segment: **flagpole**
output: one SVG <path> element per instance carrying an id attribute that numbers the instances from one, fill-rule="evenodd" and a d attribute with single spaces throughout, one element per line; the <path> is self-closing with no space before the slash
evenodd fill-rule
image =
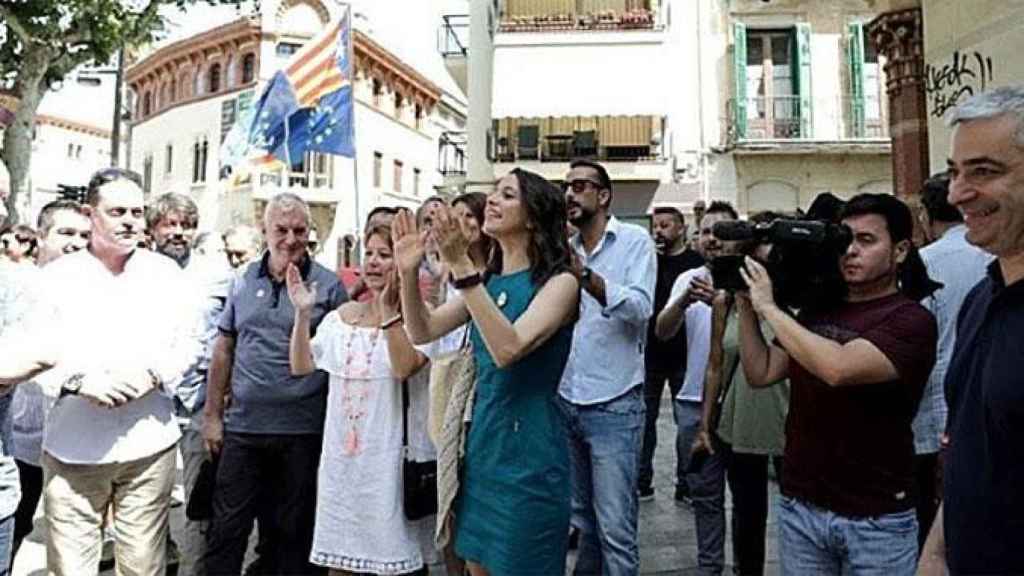
<path id="1" fill-rule="evenodd" d="M 362 236 L 360 210 L 360 198 L 358 158 L 357 150 L 358 142 L 355 138 L 355 128 L 357 107 L 354 88 L 352 94 L 352 111 L 351 126 L 353 145 L 353 154 L 352 158 L 353 164 L 354 207 L 356 260 L 360 262 Z M 346 11 L 346 17 L 348 21 L 348 42 L 346 59 L 349 64 L 349 75 L 354 76 L 354 62 L 353 39 L 355 32 L 351 4 L 344 4 Z"/>

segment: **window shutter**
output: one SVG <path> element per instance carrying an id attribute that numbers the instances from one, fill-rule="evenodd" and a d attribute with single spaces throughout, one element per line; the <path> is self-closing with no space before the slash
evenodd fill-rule
<path id="1" fill-rule="evenodd" d="M 864 60 L 865 50 L 863 28 L 863 24 L 859 22 L 849 24 L 849 48 L 848 52 L 850 81 L 850 134 L 856 138 L 863 138 L 866 132 L 865 117 L 864 70 Z"/>
<path id="2" fill-rule="evenodd" d="M 796 23 L 795 28 L 795 55 L 794 59 L 795 71 L 794 76 L 795 92 L 799 97 L 800 138 L 806 138 L 812 137 L 811 67 L 811 54 L 810 43 L 811 37 L 809 23 Z"/>
<path id="3" fill-rule="evenodd" d="M 743 23 L 737 22 L 733 24 L 734 47 L 734 105 L 732 111 L 734 115 L 735 138 L 739 140 L 746 138 L 747 126 L 747 90 L 746 67 L 747 61 L 746 28 Z"/>

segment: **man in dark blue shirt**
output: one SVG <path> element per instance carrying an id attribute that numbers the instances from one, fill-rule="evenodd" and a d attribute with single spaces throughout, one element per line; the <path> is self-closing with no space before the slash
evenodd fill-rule
<path id="1" fill-rule="evenodd" d="M 1024 462 L 1019 453 L 1024 432 L 1024 371 L 1020 370 L 1024 356 L 1024 222 L 1024 86 L 1001 88 L 971 98 L 958 107 L 949 122 L 954 128 L 949 166 L 950 184 L 949 201 L 963 213 L 969 242 L 998 257 L 983 280 L 967 296 L 959 315 L 956 345 L 945 382 L 949 411 L 947 428 L 951 443 L 945 458 L 943 510 L 935 521 L 921 557 L 919 574 L 965 574 L 1024 574 Z"/>

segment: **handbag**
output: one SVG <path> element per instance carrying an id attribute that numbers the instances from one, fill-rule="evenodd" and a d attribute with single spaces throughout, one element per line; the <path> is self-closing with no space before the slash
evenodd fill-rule
<path id="1" fill-rule="evenodd" d="M 418 520 L 437 513 L 438 508 L 437 485 L 437 460 L 417 462 L 409 458 L 408 427 L 409 393 L 407 381 L 402 381 L 403 418 L 402 423 L 402 483 L 403 508 L 406 518 L 411 521 Z"/>
<path id="2" fill-rule="evenodd" d="M 438 512 L 435 530 L 435 542 L 439 548 L 443 548 L 451 539 L 454 520 L 454 503 L 459 490 L 459 472 L 465 452 L 465 447 L 468 425 L 472 415 L 476 381 L 476 367 L 471 345 L 467 343 L 458 352 L 451 364 L 447 374 L 446 385 L 448 395 L 439 440 L 436 444 L 438 456 Z"/>
<path id="3" fill-rule="evenodd" d="M 430 407 L 428 415 L 428 435 L 435 446 L 440 447 L 442 440 L 442 433 L 447 411 L 457 379 L 464 371 L 467 363 L 473 363 L 472 352 L 468 337 L 470 329 L 466 325 L 460 346 L 457 350 L 433 359 L 431 363 L 429 378 L 429 389 Z"/>

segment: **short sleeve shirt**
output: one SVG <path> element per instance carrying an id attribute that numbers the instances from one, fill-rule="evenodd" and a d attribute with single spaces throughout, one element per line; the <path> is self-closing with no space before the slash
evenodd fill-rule
<path id="1" fill-rule="evenodd" d="M 291 376 L 289 359 L 289 347 L 295 312 L 283 282 L 275 282 L 267 271 L 268 253 L 262 259 L 250 264 L 243 274 L 233 281 L 218 327 L 220 331 L 235 338 L 235 348 L 231 376 L 231 401 L 225 412 L 225 431 L 237 433 L 264 434 L 320 434 L 323 428 L 326 394 L 327 374 L 319 369 L 305 376 Z M 323 318 L 347 299 L 347 293 L 335 274 L 326 268 L 307 259 L 301 269 L 304 280 L 317 283 L 317 296 L 311 320 L 311 332 L 313 336 Z"/>
<path id="2" fill-rule="evenodd" d="M 914 507 L 914 445 L 911 425 L 936 356 L 937 329 L 934 317 L 919 304 L 898 293 L 866 302 L 844 303 L 829 311 L 800 314 L 800 323 L 816 334 L 843 344 L 856 339 L 865 339 L 881 351 L 895 367 L 899 377 L 888 382 L 842 387 L 830 386 L 795 362 L 790 362 L 791 399 L 787 422 L 782 491 L 785 495 L 802 500 L 847 517 L 871 517 L 903 511 Z"/>
<path id="3" fill-rule="evenodd" d="M 702 401 L 705 375 L 709 355 L 712 318 L 712 308 L 705 303 L 697 301 L 690 304 L 684 312 L 684 328 L 680 331 L 685 331 L 686 337 L 685 345 L 676 352 L 680 355 L 686 354 L 686 371 L 683 383 L 676 397 L 680 400 L 696 402 Z M 710 271 L 705 265 L 685 271 L 678 276 L 672 288 L 668 302 L 673 302 L 682 296 L 690 287 L 695 278 L 711 279 Z"/>

